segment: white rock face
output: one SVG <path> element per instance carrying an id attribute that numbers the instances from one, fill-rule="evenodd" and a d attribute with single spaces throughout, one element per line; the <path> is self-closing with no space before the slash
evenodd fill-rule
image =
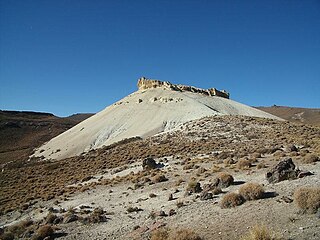
<path id="1" fill-rule="evenodd" d="M 173 129 L 182 123 L 207 116 L 218 115 L 241 115 L 282 120 L 280 118 L 259 110 L 223 97 L 213 96 L 187 91 L 177 91 L 163 87 L 156 87 L 136 91 L 119 101 L 80 123 L 67 131 L 54 138 L 36 150 L 34 156 L 38 157 L 43 156 L 47 159 L 61 159 L 72 156 L 79 155 L 84 152 L 117 142 L 123 139 L 138 136 L 143 138 Z"/>

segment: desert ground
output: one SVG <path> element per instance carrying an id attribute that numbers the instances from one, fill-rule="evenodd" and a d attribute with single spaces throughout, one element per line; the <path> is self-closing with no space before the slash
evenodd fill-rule
<path id="1" fill-rule="evenodd" d="M 320 127 L 270 119 L 239 116 L 211 116 L 187 122 L 173 130 L 143 139 L 138 137 L 132 138 L 73 157 L 56 161 L 32 158 L 15 166 L 7 165 L 2 168 L 0 189 L 2 238 L 13 236 L 20 239 L 42 239 L 46 238 L 73 239 L 240 239 L 257 226 L 261 228 L 266 227 L 268 233 L 275 239 L 319 239 L 320 226 L 319 215 L 319 175 Z M 291 159 L 295 165 L 294 171 L 304 173 L 276 183 L 270 183 L 265 176 L 279 161 Z M 249 183 L 254 183 L 259 191 L 254 188 L 248 191 L 255 197 L 248 197 L 244 192 Z M 148 158 L 155 160 L 155 166 L 143 165 Z M 307 193 L 299 194 L 302 188 L 307 188 Z M 230 198 L 230 193 L 236 194 L 236 198 Z"/>

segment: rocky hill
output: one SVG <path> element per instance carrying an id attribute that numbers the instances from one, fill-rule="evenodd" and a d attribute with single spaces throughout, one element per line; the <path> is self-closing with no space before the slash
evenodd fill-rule
<path id="1" fill-rule="evenodd" d="M 61 159 L 81 154 L 97 148 L 117 142 L 127 138 L 138 137 L 144 138 L 150 136 L 163 132 L 173 130 L 181 124 L 191 120 L 199 119 L 206 116 L 239 115 L 259 117 L 275 119 L 281 119 L 275 116 L 259 110 L 234 101 L 227 98 L 229 95 L 224 91 L 218 91 L 213 88 L 206 90 L 188 86 L 171 84 L 172 83 L 142 78 L 138 80 L 138 91 L 131 94 L 84 121 L 60 135 L 51 140 L 37 150 L 34 156 L 49 159 Z M 224 93 L 226 96 L 221 97 Z"/>

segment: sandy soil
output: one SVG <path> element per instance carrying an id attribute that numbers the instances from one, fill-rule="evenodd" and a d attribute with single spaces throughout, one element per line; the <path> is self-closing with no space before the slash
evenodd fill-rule
<path id="1" fill-rule="evenodd" d="M 147 239 L 151 229 L 163 224 L 171 228 L 186 228 L 194 230 L 206 239 L 237 239 L 256 224 L 263 224 L 274 230 L 278 235 L 287 239 L 320 239 L 320 222 L 317 215 L 301 214 L 294 204 L 285 202 L 282 197 L 292 197 L 295 188 L 303 186 L 320 186 L 320 163 L 313 165 L 299 165 L 300 169 L 311 171 L 314 175 L 295 180 L 285 181 L 275 184 L 269 184 L 265 178 L 266 169 L 239 171 L 230 170 L 235 179 L 236 184 L 224 189 L 222 194 L 217 195 L 211 200 L 201 201 L 196 194 L 185 196 L 186 182 L 176 186 L 177 179 L 184 179 L 187 183 L 197 170 L 183 170 L 178 160 L 168 156 L 165 165 L 161 170 L 168 177 L 169 181 L 145 186 L 141 189 L 134 190 L 132 183 L 122 184 L 110 187 L 100 186 L 93 190 L 77 194 L 67 201 L 52 206 L 57 209 L 61 208 L 68 209 L 72 208 L 77 209 L 84 205 L 92 208 L 101 207 L 109 213 L 107 222 L 86 225 L 79 222 L 58 225 L 64 233 L 68 234 L 60 239 Z M 219 205 L 220 199 L 225 193 L 237 191 L 243 182 L 256 182 L 264 185 L 269 197 L 259 200 L 246 202 L 242 205 L 231 209 L 221 209 Z M 50 201 L 41 204 L 43 211 L 35 210 L 21 216 L 15 215 L 18 221 L 24 218 L 42 219 L 48 213 L 47 209 L 54 204 Z M 112 177 L 129 174 L 131 170 L 140 171 L 140 167 L 135 164 L 122 171 L 113 174 L 107 173 L 104 177 Z M 167 214 L 171 208 L 177 212 L 172 216 L 159 217 L 152 218 L 150 213 L 162 210 Z M 214 173 L 211 177 L 199 178 L 202 186 L 215 177 Z M 131 206 L 141 208 L 140 212 L 128 213 L 126 209 Z M 272 163 L 271 158 L 265 155 L 264 162 Z M 168 194 L 173 194 L 174 200 L 168 201 Z M 183 202 L 185 206 L 177 208 L 177 202 Z M 202 163 L 202 167 L 209 168 L 209 163 Z M 150 198 L 151 193 L 156 194 L 156 197 Z M 13 222 L 8 217 L 6 223 Z M 5 224 L 3 217 L 1 224 Z M 162 162 L 163 159 L 156 159 Z"/>

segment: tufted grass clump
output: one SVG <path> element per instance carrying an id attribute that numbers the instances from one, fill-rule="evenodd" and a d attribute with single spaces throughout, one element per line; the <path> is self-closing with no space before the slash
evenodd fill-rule
<path id="1" fill-rule="evenodd" d="M 192 180 L 188 183 L 188 184 L 186 188 L 186 191 L 189 192 L 194 193 L 198 193 L 202 191 L 201 185 L 200 182 L 199 182 Z"/>
<path id="2" fill-rule="evenodd" d="M 8 227 L 8 232 L 12 233 L 15 236 L 19 237 L 30 228 L 33 226 L 33 221 L 31 220 L 24 220 L 22 221 L 21 221 Z"/>
<path id="3" fill-rule="evenodd" d="M 294 193 L 294 201 L 295 203 L 303 212 L 308 213 L 316 213 L 320 207 L 320 187 L 303 187 L 296 189 Z"/>
<path id="4" fill-rule="evenodd" d="M 220 172 L 219 174 L 218 172 L 217 178 L 219 181 L 219 187 L 226 188 L 224 187 L 228 187 L 233 184 L 234 180 L 233 176 L 230 174 L 226 172 Z"/>
<path id="5" fill-rule="evenodd" d="M 244 159 L 240 159 L 237 163 L 237 168 L 240 169 L 244 170 L 245 169 L 249 169 L 251 166 L 251 162 L 248 160 Z"/>
<path id="6" fill-rule="evenodd" d="M 260 199 L 264 197 L 265 190 L 264 190 L 263 186 L 257 183 L 247 183 L 242 186 L 241 186 L 239 190 L 239 194 L 246 200 L 255 200 Z"/>
<path id="7" fill-rule="evenodd" d="M 226 193 L 228 194 L 224 195 L 220 203 L 220 207 L 223 208 L 230 208 L 238 206 L 244 203 L 245 201 L 245 200 L 241 195 L 237 193 L 232 192 L 230 193 Z"/>
<path id="8" fill-rule="evenodd" d="M 301 161 L 304 163 L 309 164 L 314 163 L 318 161 L 319 161 L 319 157 L 317 155 L 313 154 L 308 154 L 304 157 L 303 157 Z"/>
<path id="9" fill-rule="evenodd" d="M 151 236 L 151 240 L 203 240 L 203 238 L 193 231 L 189 229 L 182 229 L 174 230 L 176 229 L 169 230 L 166 228 L 162 228 L 152 232 Z"/>
<path id="10" fill-rule="evenodd" d="M 251 229 L 249 233 L 242 237 L 241 236 L 241 240 L 281 240 L 273 235 L 275 235 L 270 229 L 263 225 L 256 225 Z"/>
<path id="11" fill-rule="evenodd" d="M 48 237 L 51 237 L 54 233 L 54 228 L 53 230 L 52 226 L 48 225 L 44 225 L 42 226 L 37 230 L 35 235 L 32 238 L 32 240 L 42 240 Z"/>

